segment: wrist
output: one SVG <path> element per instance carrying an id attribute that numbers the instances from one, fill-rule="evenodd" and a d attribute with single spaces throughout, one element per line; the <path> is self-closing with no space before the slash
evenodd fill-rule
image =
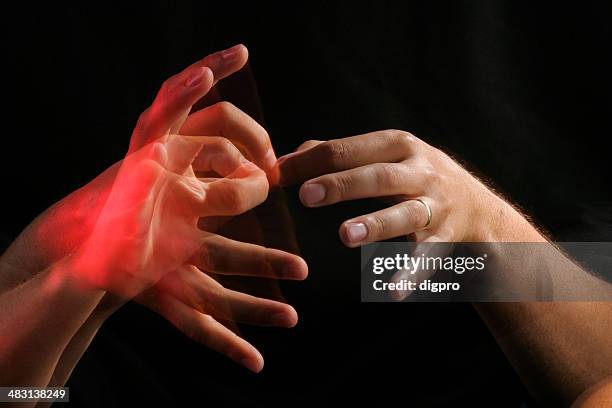
<path id="1" fill-rule="evenodd" d="M 474 201 L 476 205 L 474 220 L 479 220 L 479 222 L 475 223 L 469 240 L 471 242 L 547 242 L 546 238 L 513 206 L 495 193 L 481 184 L 481 191 Z"/>
<path id="2" fill-rule="evenodd" d="M 86 278 L 92 271 L 87 270 L 87 265 L 80 260 L 83 259 L 79 256 L 80 250 L 79 250 L 61 260 L 51 267 L 50 276 L 50 283 L 53 290 L 63 293 L 68 296 L 101 300 L 105 293 L 103 289 L 94 285 Z"/>

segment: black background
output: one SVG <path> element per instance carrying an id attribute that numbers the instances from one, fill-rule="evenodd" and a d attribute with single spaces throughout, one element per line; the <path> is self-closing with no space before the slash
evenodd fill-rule
<path id="1" fill-rule="evenodd" d="M 608 139 L 610 135 L 610 12 L 598 4 L 517 4 L 513 2 L 407 2 L 268 4 L 200 1 L 180 4 L 156 1 L 138 5 L 87 2 L 74 6 L 22 4 L 3 14 L 2 38 L 4 119 L 0 167 L 3 214 L 1 231 L 9 241 L 46 207 L 96 176 L 125 153 L 137 115 L 146 108 L 163 80 L 204 55 L 239 42 L 248 45 L 267 128 L 279 155 L 289 152 L 305 140 L 338 138 L 388 128 L 404 129 L 456 155 L 519 205 L 558 240 L 610 240 L 612 225 Z M 533 403 L 489 333 L 469 304 L 360 304 L 359 299 L 359 252 L 340 246 L 336 228 L 345 219 L 377 206 L 367 201 L 307 211 L 296 200 L 296 188 L 287 191 L 302 253 L 311 268 L 308 281 L 283 286 L 287 300 L 297 308 L 301 323 L 292 330 L 244 328 L 243 334 L 262 350 L 267 364 L 263 372 L 257 376 L 188 340 L 159 317 L 133 304 L 123 308 L 105 325 L 76 370 L 69 384 L 73 401 L 91 406 L 127 405 L 129 399 L 168 404 L 195 401 L 212 406 L 307 406 L 352 401 L 405 404 L 411 406 L 517 406 Z"/>

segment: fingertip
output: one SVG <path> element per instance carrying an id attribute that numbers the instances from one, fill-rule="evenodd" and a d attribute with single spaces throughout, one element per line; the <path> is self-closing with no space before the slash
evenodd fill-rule
<path id="1" fill-rule="evenodd" d="M 357 221 L 347 221 L 342 224 L 339 231 L 341 239 L 345 245 L 352 248 L 360 246 L 365 243 L 368 236 L 368 229 L 365 223 Z"/>
<path id="2" fill-rule="evenodd" d="M 298 256 L 293 256 L 291 261 L 284 267 L 283 276 L 288 279 L 299 280 L 303 280 L 307 278 L 308 274 L 308 266 L 304 259 Z"/>
<path id="3" fill-rule="evenodd" d="M 283 307 L 283 311 L 277 312 L 273 314 L 270 318 L 270 323 L 275 326 L 286 328 L 291 328 L 297 325 L 298 321 L 298 315 L 295 309 L 291 306 L 287 304 L 281 303 Z"/>
<path id="4" fill-rule="evenodd" d="M 214 79 L 214 75 L 212 71 L 209 67 L 205 66 L 197 66 L 192 68 L 187 72 L 187 76 L 184 81 L 184 87 L 188 90 L 196 90 L 200 91 L 204 88 L 205 90 L 211 87 Z"/>
<path id="5" fill-rule="evenodd" d="M 355 248 L 360 246 L 361 244 L 358 242 L 354 242 L 349 238 L 348 227 L 348 222 L 344 222 L 340 227 L 338 233 L 339 233 L 339 237 L 343 244 L 348 247 L 351 248 Z"/>
<path id="6" fill-rule="evenodd" d="M 296 310 L 291 306 L 287 304 L 288 308 L 287 321 L 287 325 L 284 327 L 290 328 L 295 327 L 299 321 L 299 317 Z"/>
<path id="7" fill-rule="evenodd" d="M 251 355 L 247 356 L 240 360 L 240 364 L 242 365 L 251 371 L 255 373 L 261 372 L 264 366 L 264 361 L 263 356 L 259 353 L 260 352 L 253 347 L 253 352 Z"/>
<path id="8" fill-rule="evenodd" d="M 214 74 L 211 68 L 207 66 L 204 66 L 203 68 L 203 72 L 204 82 L 205 82 L 211 85 L 208 86 L 212 86 L 212 84 L 214 80 Z"/>

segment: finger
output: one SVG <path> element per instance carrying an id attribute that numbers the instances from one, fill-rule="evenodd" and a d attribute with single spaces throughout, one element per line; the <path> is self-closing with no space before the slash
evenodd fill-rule
<path id="1" fill-rule="evenodd" d="M 429 236 L 419 243 L 414 247 L 412 256 L 416 257 L 431 258 L 443 258 L 449 255 L 452 251 L 453 245 L 442 240 L 438 237 L 434 236 Z M 434 268 L 427 268 L 423 263 L 419 263 L 417 267 L 413 270 L 407 269 L 401 269 L 392 275 L 390 282 L 397 283 L 405 279 L 413 282 L 415 287 L 426 280 L 431 278 L 438 271 Z M 391 291 L 390 296 L 397 301 L 402 301 L 412 293 L 408 288 L 401 290 L 395 290 Z"/>
<path id="2" fill-rule="evenodd" d="M 130 143 L 129 152 L 133 152 L 150 142 L 170 133 L 171 129 L 188 113 L 194 103 L 203 96 L 211 89 L 214 79 L 212 71 L 207 67 L 191 67 L 167 80 L 161 87 L 152 105 L 141 114 L 133 133 Z"/>
<path id="3" fill-rule="evenodd" d="M 159 296 L 158 304 L 153 306 L 156 310 L 176 327 L 191 339 L 229 357 L 230 359 L 254 372 L 259 372 L 263 367 L 263 358 L 256 348 L 217 321 L 209 315 L 201 313 L 197 310 L 188 306 L 170 295 L 162 292 Z"/>
<path id="4" fill-rule="evenodd" d="M 327 174 L 308 181 L 301 186 L 299 194 L 300 199 L 304 205 L 311 207 L 318 207 L 332 204 L 343 201 L 372 197 L 380 197 L 404 194 L 413 196 L 422 194 L 425 185 L 423 176 L 418 168 L 401 163 L 377 163 L 335 173 Z"/>
<path id="5" fill-rule="evenodd" d="M 213 172 L 222 177 L 228 176 L 248 161 L 233 143 L 229 139 L 222 137 L 205 137 L 202 145 L 202 149 L 199 155 L 193 161 L 192 165 L 194 172 L 204 172 L 208 173 Z"/>
<path id="6" fill-rule="evenodd" d="M 204 233 L 203 241 L 199 251 L 190 259 L 189 263 L 201 269 L 219 274 L 263 277 L 281 279 L 302 280 L 306 278 L 309 269 L 303 259 L 298 256 L 276 249 L 263 247 L 256 245 L 232 240 L 219 235 Z"/>
<path id="7" fill-rule="evenodd" d="M 297 239 L 295 233 L 293 220 L 288 208 L 285 195 L 283 189 L 276 189 L 270 191 L 265 202 L 254 209 L 254 211 L 260 223 L 265 245 L 299 255 L 300 251 Z"/>
<path id="8" fill-rule="evenodd" d="M 225 139 L 216 137 L 168 135 L 163 142 L 153 144 L 162 146 L 165 158 L 164 163 L 165 168 L 176 175 L 176 182 L 172 184 L 173 192 L 177 199 L 186 200 L 190 203 L 190 207 L 201 217 L 210 216 L 224 216 L 241 214 L 263 202 L 268 194 L 268 183 L 265 173 L 255 165 L 245 159 L 235 147 Z M 193 171 L 212 170 L 224 177 L 212 181 L 198 180 Z"/>
<path id="9" fill-rule="evenodd" d="M 210 68 L 214 75 L 214 80 L 213 85 L 225 78 L 241 69 L 246 63 L 248 59 L 248 48 L 242 44 L 238 44 L 236 45 L 221 51 L 209 55 L 197 62 L 191 65 L 188 69 L 196 67 L 206 67 Z"/>
<path id="10" fill-rule="evenodd" d="M 191 166 L 195 172 L 200 172 L 215 173 L 222 177 L 228 176 L 237 170 L 246 163 L 249 163 L 235 146 L 228 140 L 222 137 L 206 136 L 190 136 L 176 135 L 172 134 L 163 139 L 163 144 L 167 152 L 166 168 L 178 174 L 183 174 Z"/>
<path id="11" fill-rule="evenodd" d="M 428 211 L 424 204 L 416 200 L 408 200 L 380 211 L 358 217 L 344 222 L 340 228 L 340 238 L 348 247 L 355 247 L 373 242 L 410 234 L 420 230 L 428 223 Z M 434 206 L 427 201 L 431 208 Z"/>
<path id="12" fill-rule="evenodd" d="M 319 144 L 324 142 L 325 141 L 317 140 L 308 140 L 300 145 L 295 151 L 297 152 L 309 149 Z"/>
<path id="13" fill-rule="evenodd" d="M 276 165 L 276 159 L 269 136 L 265 129 L 249 116 L 229 102 L 221 102 L 191 114 L 186 120 L 180 131 L 183 135 L 218 135 L 227 138 L 239 148 L 248 159 L 256 164 L 266 171 L 270 171 Z"/>
<path id="14" fill-rule="evenodd" d="M 336 172 L 378 162 L 395 162 L 406 159 L 414 151 L 418 139 L 407 132 L 392 130 L 387 130 L 319 143 L 309 148 L 289 154 L 280 158 L 277 163 L 279 168 L 280 178 L 280 184 L 285 186 L 301 182 L 324 174 Z"/>
<path id="15" fill-rule="evenodd" d="M 162 289 L 184 303 L 204 313 L 212 316 L 216 319 L 263 326 L 293 327 L 297 322 L 297 314 L 291 306 L 283 303 L 257 297 L 231 290 L 225 288 L 215 280 L 195 267 L 186 264 L 175 273 L 167 275 L 159 284 Z"/>
<path id="16" fill-rule="evenodd" d="M 248 50 L 242 45 L 238 45 L 231 48 L 212 54 L 197 62 L 165 81 L 162 85 L 153 103 L 140 117 L 130 143 L 130 151 L 134 151 L 153 140 L 170 133 L 175 133 L 181 126 L 193 105 L 210 91 L 216 82 L 239 70 L 246 62 L 248 58 Z"/>
<path id="17" fill-rule="evenodd" d="M 245 212 L 260 204 L 265 200 L 268 193 L 268 182 L 265 173 L 251 162 L 244 162 L 235 170 L 223 178 L 217 179 L 211 182 L 201 183 L 205 191 L 205 197 L 199 210 L 200 217 L 237 215 Z"/>

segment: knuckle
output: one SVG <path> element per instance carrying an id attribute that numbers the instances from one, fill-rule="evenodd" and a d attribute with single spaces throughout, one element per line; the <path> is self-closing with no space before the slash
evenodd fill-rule
<path id="1" fill-rule="evenodd" d="M 427 185 L 438 185 L 442 180 L 442 176 L 433 166 L 429 164 L 424 164 L 426 165 L 421 166 L 421 170 L 424 180 Z"/>
<path id="2" fill-rule="evenodd" d="M 211 299 L 210 299 L 208 295 L 199 295 L 195 301 L 197 310 L 202 313 L 210 313 L 213 309 L 214 311 L 214 305 Z"/>
<path id="3" fill-rule="evenodd" d="M 342 167 L 342 164 L 346 162 L 348 157 L 350 156 L 350 150 L 349 145 L 345 143 L 337 140 L 332 140 L 321 144 L 321 148 L 323 159 L 326 163 L 334 167 Z"/>
<path id="4" fill-rule="evenodd" d="M 402 130 L 394 129 L 388 129 L 385 134 L 390 144 L 394 146 L 406 155 L 410 154 L 410 153 L 415 151 L 419 144 L 419 139 L 411 133 Z"/>
<path id="5" fill-rule="evenodd" d="M 175 97 L 177 93 L 177 89 L 174 85 L 174 77 L 170 77 L 162 83 L 157 95 L 157 100 L 162 103 Z"/>
<path id="6" fill-rule="evenodd" d="M 220 253 L 220 249 L 218 245 L 212 243 L 208 243 L 201 246 L 199 256 L 200 264 L 199 266 L 203 269 L 205 269 L 213 272 L 221 270 L 223 267 L 224 257 Z"/>
<path id="7" fill-rule="evenodd" d="M 400 185 L 403 181 L 404 171 L 403 167 L 395 163 L 383 163 L 379 165 L 379 170 L 377 173 L 377 183 L 381 186 L 391 188 Z"/>
<path id="8" fill-rule="evenodd" d="M 149 117 L 151 109 L 149 106 L 148 108 L 143 111 L 139 116 L 137 122 L 137 127 L 143 127 L 146 123 Z"/>
<path id="9" fill-rule="evenodd" d="M 240 214 L 245 212 L 250 209 L 249 204 L 248 194 L 241 188 L 237 186 L 233 186 L 230 188 L 228 188 L 224 195 L 224 204 L 226 209 L 231 212 L 235 214 Z"/>
<path id="10" fill-rule="evenodd" d="M 234 114 L 237 109 L 232 103 L 226 101 L 222 101 L 217 103 L 212 106 L 215 114 L 222 120 L 228 120 L 233 117 Z"/>
<path id="11" fill-rule="evenodd" d="M 146 108 L 138 117 L 134 131 L 134 135 L 140 138 L 144 138 L 146 134 L 148 126 L 151 116 L 151 107 Z M 144 140 L 140 140 L 141 146 L 144 142 Z"/>
<path id="12" fill-rule="evenodd" d="M 383 217 L 379 215 L 371 215 L 370 220 L 368 227 L 374 234 L 372 235 L 375 237 L 385 236 L 387 229 L 386 223 Z"/>
<path id="13" fill-rule="evenodd" d="M 158 91 L 158 96 L 166 94 L 171 87 L 170 83 L 172 78 L 168 78 L 162 83 Z"/>
<path id="14" fill-rule="evenodd" d="M 233 144 L 229 139 L 222 137 L 218 137 L 218 138 L 215 142 L 223 152 L 229 152 L 235 150 L 235 146 Z"/>
<path id="15" fill-rule="evenodd" d="M 333 178 L 333 187 L 331 193 L 332 197 L 331 197 L 334 201 L 338 201 L 345 197 L 347 197 L 353 186 L 353 181 L 351 176 L 347 175 L 339 175 Z"/>

